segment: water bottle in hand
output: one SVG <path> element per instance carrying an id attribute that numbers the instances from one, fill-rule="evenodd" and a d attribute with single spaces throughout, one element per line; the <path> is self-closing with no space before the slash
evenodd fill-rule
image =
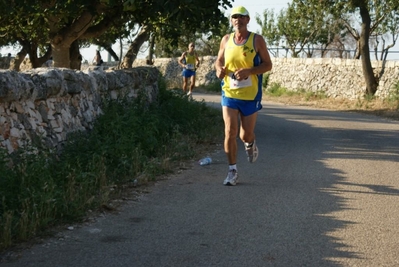
<path id="1" fill-rule="evenodd" d="M 199 159 L 199 163 L 201 166 L 208 165 L 212 162 L 212 159 L 210 157 L 206 157 L 204 158 L 200 160 Z"/>

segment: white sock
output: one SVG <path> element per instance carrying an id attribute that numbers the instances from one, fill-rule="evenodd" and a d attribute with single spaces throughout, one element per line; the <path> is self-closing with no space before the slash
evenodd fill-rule
<path id="1" fill-rule="evenodd" d="M 229 165 L 229 171 L 232 170 L 236 170 L 237 172 L 237 168 L 236 164 L 232 164 L 234 165 Z"/>
<path id="2" fill-rule="evenodd" d="M 251 148 L 253 146 L 254 142 L 251 143 L 245 142 L 245 147 L 247 148 Z"/>

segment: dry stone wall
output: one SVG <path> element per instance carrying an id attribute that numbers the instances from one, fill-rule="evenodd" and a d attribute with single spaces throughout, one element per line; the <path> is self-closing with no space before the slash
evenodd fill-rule
<path id="1" fill-rule="evenodd" d="M 176 87 L 181 87 L 182 83 L 182 67 L 178 63 L 178 58 L 158 58 L 154 60 L 154 66 L 158 68 L 170 85 Z M 216 76 L 214 69 L 214 63 L 217 57 L 209 56 L 200 57 L 201 63 L 199 67 L 196 71 L 196 85 L 207 85 L 211 83 L 219 81 L 219 80 Z M 139 59 L 134 62 L 133 67 L 146 65 L 146 59 Z"/>
<path id="2" fill-rule="evenodd" d="M 67 134 L 76 131 L 83 131 L 91 129 L 96 118 L 103 113 L 101 106 L 104 99 L 117 99 L 123 96 L 136 97 L 140 90 L 144 91 L 149 101 L 153 101 L 157 97 L 158 91 L 158 81 L 160 74 L 156 67 L 139 67 L 134 69 L 109 71 L 90 71 L 84 72 L 67 69 L 41 68 L 24 72 L 0 71 L 0 146 L 6 148 L 9 153 L 30 144 L 37 139 L 41 140 L 47 147 L 56 148 L 67 138 Z"/>
<path id="3" fill-rule="evenodd" d="M 114 70 L 111 63 L 107 64 L 108 70 L 94 70 L 89 68 L 83 72 L 66 69 L 42 68 L 21 72 L 0 70 L 0 146 L 6 148 L 10 153 L 30 143 L 39 136 L 48 147 L 57 147 L 65 141 L 68 133 L 81 130 L 88 130 L 92 128 L 95 118 L 102 113 L 101 105 L 102 99 L 107 98 L 115 99 L 123 95 L 136 96 L 139 90 L 145 90 L 149 100 L 154 99 L 159 91 L 157 86 L 159 75 L 162 74 L 172 87 L 180 87 L 182 82 L 182 69 L 178 63 L 178 58 L 160 58 L 154 60 L 154 67 L 148 67 L 145 60 L 136 60 L 132 70 Z M 363 97 L 366 88 L 363 76 L 361 62 L 357 60 L 345 59 L 310 59 L 272 58 L 273 68 L 269 76 L 269 86 L 277 84 L 290 90 L 303 90 L 315 92 L 324 92 L 327 96 L 337 98 L 357 99 Z M 377 96 L 384 98 L 390 95 L 394 90 L 399 80 L 399 61 L 386 61 L 384 74 L 379 78 L 379 84 Z M 201 64 L 197 71 L 197 87 L 221 81 L 215 76 L 214 64 L 216 57 L 208 56 L 200 58 Z M 372 65 L 376 74 L 380 72 L 382 67 L 382 61 L 373 61 Z"/>
<path id="4" fill-rule="evenodd" d="M 269 85 L 276 83 L 290 90 L 296 91 L 301 89 L 314 92 L 324 92 L 327 96 L 335 98 L 357 99 L 363 97 L 366 90 L 366 86 L 363 74 L 361 60 L 330 58 L 309 58 L 304 59 L 300 58 L 293 59 L 279 58 L 273 58 L 273 68 L 270 74 Z M 376 95 L 384 99 L 391 94 L 399 80 L 399 61 L 387 61 L 385 67 L 384 72 L 379 81 L 379 86 Z M 372 66 L 375 74 L 378 75 L 382 68 L 382 61 L 372 61 Z"/>
<path id="5" fill-rule="evenodd" d="M 339 98 L 356 99 L 363 98 L 366 88 L 360 60 L 329 58 L 272 58 L 273 68 L 269 77 L 269 86 L 275 83 L 290 90 L 295 91 L 302 90 L 316 92 L 324 92 L 328 97 Z M 376 95 L 382 98 L 386 98 L 394 89 L 399 80 L 399 61 L 386 61 L 384 74 L 380 77 L 378 90 Z M 154 60 L 154 64 L 169 82 L 175 86 L 181 87 L 182 81 L 181 73 L 182 69 L 177 63 L 178 58 L 160 58 Z M 213 66 L 216 57 L 207 56 L 200 58 L 201 64 L 197 70 L 196 81 L 197 86 L 205 85 L 220 81 L 216 76 Z M 372 61 L 372 65 L 375 73 L 380 73 L 382 66 L 382 61 Z M 135 66 L 146 65 L 145 60 L 136 60 Z"/>

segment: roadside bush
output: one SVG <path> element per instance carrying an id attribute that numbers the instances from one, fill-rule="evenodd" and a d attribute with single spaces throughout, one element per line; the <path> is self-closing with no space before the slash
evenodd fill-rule
<path id="1" fill-rule="evenodd" d="M 276 97 L 281 96 L 285 94 L 287 94 L 287 89 L 282 87 L 281 86 L 280 84 L 276 83 L 272 83 L 269 87 L 264 89 L 264 93 L 268 95 Z"/>
<path id="2" fill-rule="evenodd" d="M 207 92 L 220 93 L 222 89 L 221 88 L 221 81 L 216 81 L 214 82 L 207 84 L 209 85 L 203 86 L 201 87 Z"/>
<path id="3" fill-rule="evenodd" d="M 269 83 L 270 73 L 271 72 L 266 72 L 268 73 L 264 73 L 262 77 L 262 86 L 263 88 L 267 88 Z"/>
<path id="4" fill-rule="evenodd" d="M 386 101 L 392 106 L 398 110 L 399 110 L 399 82 L 397 82 L 394 87 L 387 99 Z"/>
<path id="5" fill-rule="evenodd" d="M 173 172 L 181 161 L 189 160 L 196 156 L 198 151 L 208 149 L 222 138 L 223 124 L 220 111 L 209 107 L 203 102 L 194 101 L 174 90 L 167 90 L 162 82 L 158 100 L 150 105 L 143 94 L 133 101 L 125 99 L 103 103 L 104 114 L 98 118 L 91 132 L 82 132 L 70 134 L 60 155 L 48 149 L 38 148 L 10 155 L 6 154 L 5 150 L 0 150 L 0 249 L 4 249 L 18 242 L 37 236 L 53 226 L 81 220 L 89 209 L 100 209 L 112 199 L 121 195 L 125 188 L 142 185 L 154 180 L 161 175 Z"/>

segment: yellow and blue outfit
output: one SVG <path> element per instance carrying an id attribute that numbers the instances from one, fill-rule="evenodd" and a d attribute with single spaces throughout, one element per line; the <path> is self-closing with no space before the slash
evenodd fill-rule
<path id="1" fill-rule="evenodd" d="M 194 52 L 192 56 L 188 51 L 185 56 L 185 63 L 186 67 L 183 69 L 182 76 L 188 78 L 192 77 L 190 76 L 195 76 L 196 64 L 196 56 Z"/>
<path id="2" fill-rule="evenodd" d="M 250 32 L 249 36 L 244 44 L 237 45 L 234 40 L 234 33 L 230 34 L 229 38 L 226 44 L 224 55 L 226 74 L 221 84 L 222 88 L 222 106 L 226 106 L 235 109 L 237 109 L 245 116 L 251 115 L 262 108 L 261 102 L 262 96 L 262 74 L 254 75 L 250 75 L 247 79 L 240 81 L 236 80 L 234 74 L 235 71 L 241 68 L 250 68 L 254 66 L 258 66 L 261 62 L 261 59 L 259 55 L 255 50 L 255 33 Z"/>

